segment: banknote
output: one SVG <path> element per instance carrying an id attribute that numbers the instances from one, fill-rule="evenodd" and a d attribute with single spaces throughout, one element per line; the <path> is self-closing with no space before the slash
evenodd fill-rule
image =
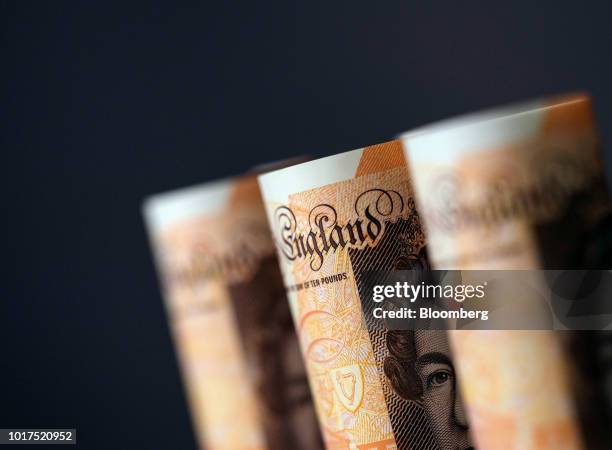
<path id="1" fill-rule="evenodd" d="M 285 294 L 273 244 L 255 176 L 250 175 L 211 183 L 151 197 L 145 204 L 144 212 L 163 288 L 170 323 L 200 447 L 211 450 L 312 449 L 323 448 L 306 375 Z"/>
<path id="2" fill-rule="evenodd" d="M 411 166 L 417 205 L 427 232 L 429 256 L 434 267 L 440 269 L 569 269 L 610 268 L 610 205 L 598 149 L 598 142 L 588 95 L 576 94 L 524 104 L 444 122 L 405 134 L 402 138 L 406 154 Z M 591 360 L 590 364 L 577 364 L 577 341 L 586 336 L 540 331 L 463 331 L 450 332 L 468 413 L 477 447 L 482 449 L 535 450 L 551 449 L 610 448 L 611 443 L 604 430 L 612 424 L 607 408 L 590 400 L 598 398 L 593 389 L 584 386 L 599 379 L 586 371 L 611 364 Z M 611 340 L 602 334 L 601 345 Z"/>
<path id="3" fill-rule="evenodd" d="M 364 315 L 364 273 L 374 270 L 408 269 L 427 265 L 425 239 L 415 207 L 405 158 L 399 141 L 390 141 L 261 175 L 259 181 L 303 353 L 326 446 L 328 450 L 471 449 L 468 426 L 455 385 L 449 345 L 444 331 L 392 331 L 373 328 Z"/>

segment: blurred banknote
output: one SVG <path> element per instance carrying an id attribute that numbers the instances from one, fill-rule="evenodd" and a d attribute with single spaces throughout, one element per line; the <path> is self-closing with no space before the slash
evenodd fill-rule
<path id="1" fill-rule="evenodd" d="M 427 232 L 430 258 L 435 269 L 609 269 L 611 260 L 610 204 L 602 169 L 589 98 L 579 94 L 520 105 L 448 121 L 405 134 L 403 140 L 407 158 L 410 162 L 418 207 Z M 610 378 L 610 339 L 607 333 L 557 333 L 550 331 L 452 331 L 450 335 L 477 448 L 489 450 L 611 449 L 609 404 L 605 380 Z M 536 292 L 517 285 L 510 290 L 523 301 L 537 301 Z M 590 342 L 592 358 L 581 354 L 579 342 Z"/>
<path id="2" fill-rule="evenodd" d="M 255 176 L 245 176 L 151 197 L 145 204 L 144 212 L 163 288 L 170 323 L 200 446 L 210 450 L 316 449 L 322 446 L 308 384 L 256 180 Z"/>

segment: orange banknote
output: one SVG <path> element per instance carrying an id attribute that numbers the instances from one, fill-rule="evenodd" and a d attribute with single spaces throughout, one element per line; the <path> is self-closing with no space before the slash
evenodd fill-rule
<path id="1" fill-rule="evenodd" d="M 246 176 L 155 196 L 146 202 L 144 211 L 158 267 L 171 326 L 200 447 L 211 450 L 314 449 L 323 447 L 299 349 L 255 176 Z"/>
<path id="2" fill-rule="evenodd" d="M 387 331 L 371 327 L 364 313 L 364 272 L 375 270 L 407 269 L 426 266 L 425 239 L 415 207 L 406 163 L 399 140 L 364 148 L 261 175 L 259 181 L 275 241 L 292 311 L 309 375 L 314 398 L 327 450 L 453 449 L 470 447 L 468 427 L 454 383 L 450 351 L 444 331 L 422 332 Z"/>
<path id="3" fill-rule="evenodd" d="M 448 121 L 405 134 L 403 140 L 407 158 L 410 162 L 418 207 L 428 236 L 428 250 L 433 267 L 439 269 L 568 269 L 609 268 L 610 232 L 610 205 L 602 169 L 589 97 L 579 94 L 516 106 Z M 576 355 L 567 352 L 565 340 L 574 341 L 577 335 L 569 338 L 550 331 L 452 331 L 451 340 L 477 447 L 488 450 L 569 450 L 585 448 L 602 449 L 595 419 L 584 429 L 579 425 L 594 404 L 583 407 L 585 396 L 575 397 Z"/>

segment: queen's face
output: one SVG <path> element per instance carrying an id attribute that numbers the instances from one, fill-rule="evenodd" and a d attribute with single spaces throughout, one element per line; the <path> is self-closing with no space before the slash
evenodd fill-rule
<path id="1" fill-rule="evenodd" d="M 416 356 L 415 369 L 420 378 L 423 389 L 422 401 L 439 446 L 441 450 L 464 450 L 473 448 L 471 442 L 468 431 L 468 427 L 456 379 L 445 331 L 422 331 L 415 331 L 415 344 Z"/>

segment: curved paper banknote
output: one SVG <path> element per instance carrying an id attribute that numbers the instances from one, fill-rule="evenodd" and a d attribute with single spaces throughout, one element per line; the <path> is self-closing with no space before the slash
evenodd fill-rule
<path id="1" fill-rule="evenodd" d="M 432 265 L 440 269 L 537 269 L 604 268 L 606 251 L 602 244 L 611 237 L 601 224 L 610 223 L 610 211 L 594 128 L 589 99 L 581 94 L 547 101 L 540 101 L 449 121 L 405 134 L 402 139 L 411 165 L 418 207 L 426 228 Z M 451 336 L 476 442 L 482 449 L 535 450 L 586 448 L 604 448 L 595 421 L 591 422 L 588 433 L 581 434 L 576 404 L 572 396 L 572 356 L 563 352 L 565 339 L 552 332 L 486 331 L 452 331 Z M 521 295 L 530 296 L 522 288 Z"/>
<path id="2" fill-rule="evenodd" d="M 305 373 L 267 223 L 255 176 L 246 176 L 152 197 L 145 205 L 145 214 L 162 281 L 170 321 L 192 412 L 195 427 L 202 448 L 223 450 L 296 449 L 316 449 L 322 446 Z"/>
<path id="3" fill-rule="evenodd" d="M 455 427 L 435 425 L 445 422 L 455 409 L 454 388 L 449 380 L 440 375 L 440 391 L 447 394 L 436 398 L 437 406 L 428 407 L 424 399 L 434 399 L 425 394 L 415 366 L 418 351 L 430 353 L 436 348 L 451 362 L 444 331 L 431 334 L 390 333 L 372 327 L 363 313 L 363 271 L 398 269 L 427 264 L 424 250 L 425 240 L 415 209 L 405 161 L 399 141 L 392 141 L 295 166 L 260 176 L 259 180 L 271 227 L 274 234 L 285 283 L 308 370 L 327 449 L 404 449 L 469 448 L 467 423 Z M 449 446 L 451 440 L 462 447 Z"/>

